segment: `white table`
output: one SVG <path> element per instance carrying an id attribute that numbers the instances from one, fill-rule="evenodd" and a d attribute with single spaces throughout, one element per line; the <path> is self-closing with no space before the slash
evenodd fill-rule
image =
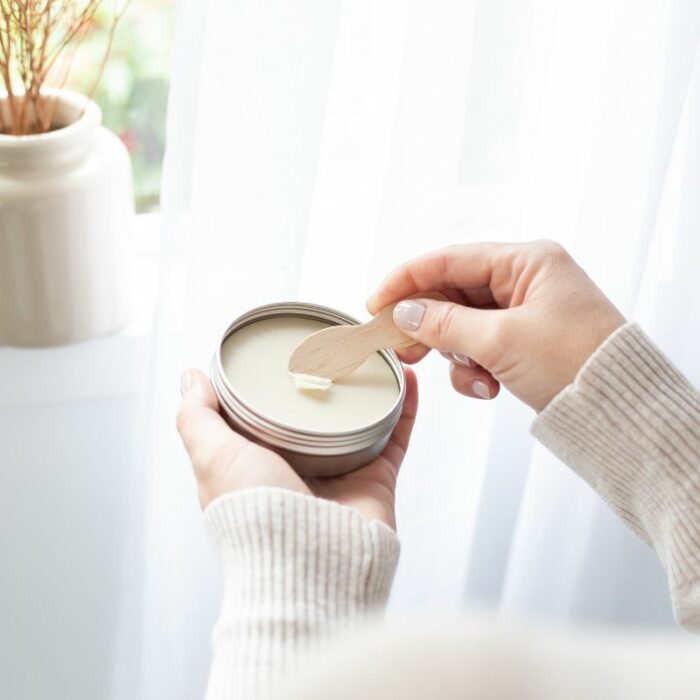
<path id="1" fill-rule="evenodd" d="M 139 477 L 134 460 L 134 440 L 149 354 L 149 331 L 156 281 L 154 248 L 157 220 L 139 217 L 136 239 L 134 312 L 132 323 L 116 335 L 70 346 L 48 349 L 0 348 L 0 684 L 2 697 L 29 700 L 44 698 L 99 699 L 111 697 L 115 682 L 113 663 L 115 645 L 123 642 L 130 614 L 136 615 L 139 557 L 132 534 L 142 506 L 134 496 Z M 122 653 L 124 666 L 130 662 Z"/>

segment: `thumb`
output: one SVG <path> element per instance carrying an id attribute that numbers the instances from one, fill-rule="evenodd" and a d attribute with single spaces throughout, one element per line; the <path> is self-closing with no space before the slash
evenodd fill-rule
<path id="1" fill-rule="evenodd" d="M 424 298 L 403 300 L 395 306 L 393 313 L 394 324 L 406 334 L 420 343 L 446 353 L 457 353 L 468 356 L 482 364 L 486 349 L 486 338 L 490 337 L 489 328 L 495 324 L 494 311 L 473 308 L 455 303 Z"/>
<path id="2" fill-rule="evenodd" d="M 195 467 L 205 464 L 225 445 L 232 448 L 244 446 L 247 442 L 245 438 L 232 431 L 219 413 L 218 401 L 213 388 L 207 377 L 202 372 L 190 369 L 183 374 L 181 381 L 181 392 L 183 397 L 177 413 L 177 427 L 185 447 Z"/>

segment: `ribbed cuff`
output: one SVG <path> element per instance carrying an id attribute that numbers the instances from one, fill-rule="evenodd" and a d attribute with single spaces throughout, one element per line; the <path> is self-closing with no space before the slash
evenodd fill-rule
<path id="1" fill-rule="evenodd" d="M 356 511 L 329 501 L 275 488 L 260 488 L 233 493 L 216 499 L 204 512 L 206 527 L 223 564 L 225 589 L 222 613 L 214 634 L 215 657 L 208 697 L 257 697 L 256 689 L 262 688 L 269 678 L 295 666 L 298 660 L 328 637 L 336 634 L 383 607 L 388 597 L 399 554 L 399 544 L 395 533 L 381 522 L 368 522 Z M 227 683 L 226 691 L 213 692 L 213 683 Z"/>
<path id="2" fill-rule="evenodd" d="M 688 381 L 668 360 L 636 324 L 628 323 L 611 335 L 582 368 L 574 383 L 563 390 L 534 421 L 531 432 L 546 447 L 580 474 L 640 536 L 653 545 L 667 568 L 678 619 L 686 626 L 697 629 L 700 625 L 699 595 L 700 569 L 700 396 Z"/>

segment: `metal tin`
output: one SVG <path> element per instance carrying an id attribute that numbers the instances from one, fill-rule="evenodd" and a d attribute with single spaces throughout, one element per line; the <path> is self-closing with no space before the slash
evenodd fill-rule
<path id="1" fill-rule="evenodd" d="M 299 474 L 305 476 L 332 476 L 346 473 L 365 465 L 381 453 L 399 419 L 405 397 L 405 379 L 402 366 L 396 354 L 390 350 L 383 350 L 379 353 L 393 372 L 399 388 L 397 400 L 388 413 L 378 421 L 354 430 L 338 432 L 314 432 L 293 427 L 274 420 L 258 412 L 238 395 L 224 373 L 221 360 L 221 348 L 226 339 L 244 326 L 263 319 L 282 316 L 292 316 L 326 322 L 332 325 L 357 325 L 359 321 L 344 313 L 324 306 L 300 302 L 282 302 L 258 307 L 240 316 L 229 325 L 220 341 L 212 363 L 211 377 L 224 417 L 233 428 L 256 442 L 274 450 L 286 459 Z"/>

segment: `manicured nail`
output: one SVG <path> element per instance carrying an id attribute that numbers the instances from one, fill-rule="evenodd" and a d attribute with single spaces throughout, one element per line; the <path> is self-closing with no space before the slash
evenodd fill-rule
<path id="1" fill-rule="evenodd" d="M 192 370 L 186 370 L 182 375 L 180 381 L 180 390 L 182 397 L 188 392 L 192 385 L 194 378 Z"/>
<path id="2" fill-rule="evenodd" d="M 464 354 L 460 353 L 452 353 L 452 358 L 455 363 L 468 367 L 475 367 L 474 361 L 468 356 Z"/>
<path id="3" fill-rule="evenodd" d="M 419 329 L 426 311 L 426 306 L 422 301 L 408 300 L 400 302 L 394 309 L 393 314 L 394 323 L 400 328 L 409 331 L 415 331 Z"/>
<path id="4" fill-rule="evenodd" d="M 491 392 L 488 384 L 480 380 L 476 380 L 472 385 L 472 389 L 476 395 L 484 399 L 491 399 Z"/>

